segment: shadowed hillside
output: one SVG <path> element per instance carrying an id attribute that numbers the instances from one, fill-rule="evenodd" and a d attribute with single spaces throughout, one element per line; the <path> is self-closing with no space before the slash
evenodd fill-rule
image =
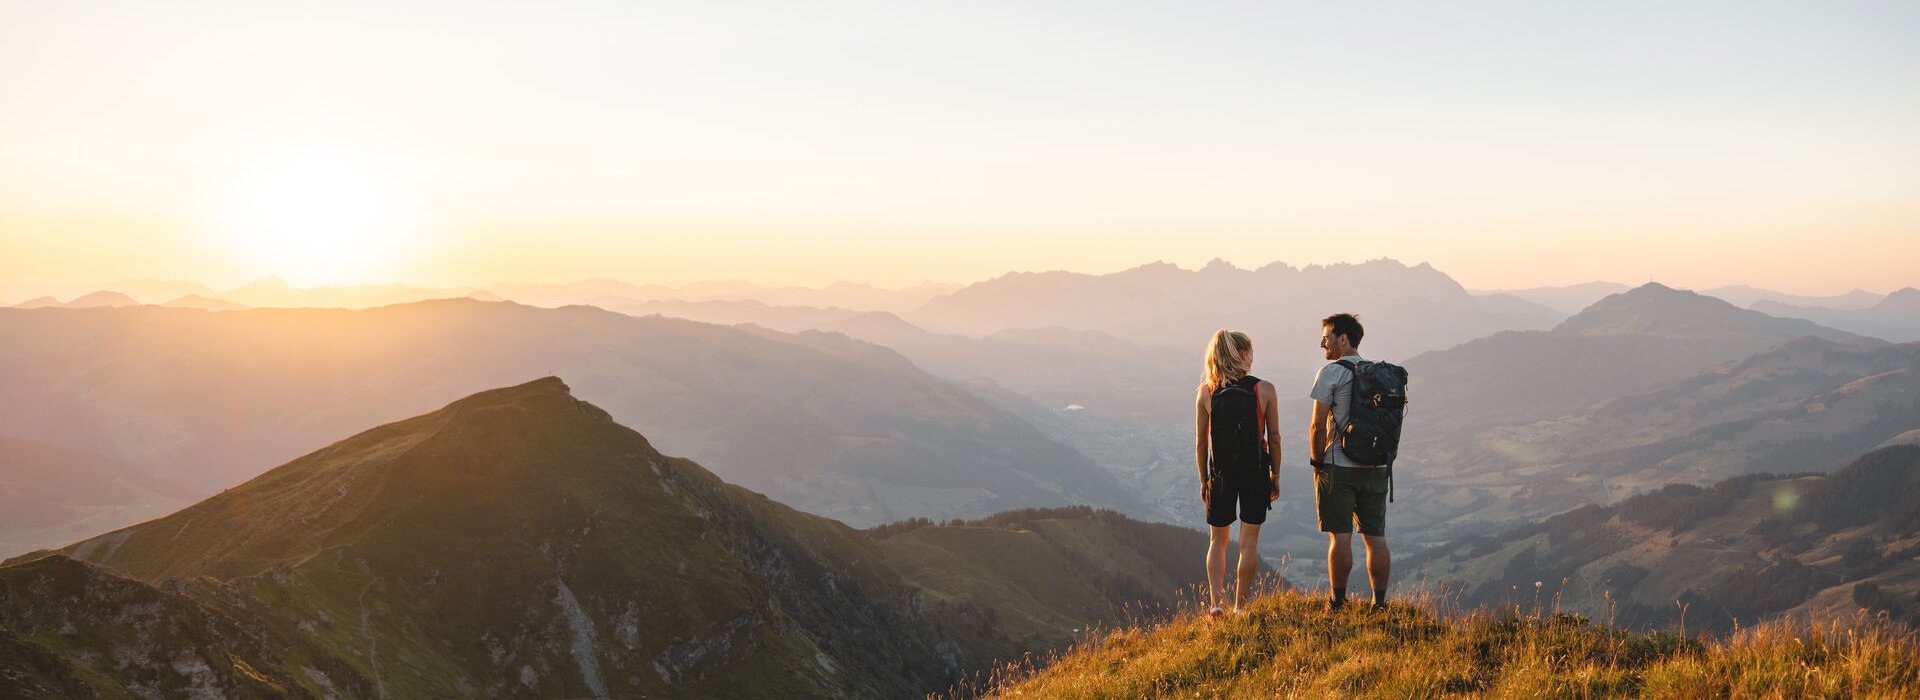
<path id="1" fill-rule="evenodd" d="M 1751 475 L 1703 487 L 1679 484 L 1630 498 L 1611 507 L 1586 506 L 1532 525 L 1458 541 L 1406 561 L 1403 570 L 1460 588 L 1466 604 L 1496 605 L 1536 596 L 1536 582 L 1566 610 L 1613 619 L 1623 625 L 1668 625 L 1684 617 L 1693 628 L 1724 630 L 1778 616 L 1818 620 L 1844 619 L 1862 611 L 1920 623 L 1920 512 L 1912 509 L 1911 496 L 1920 492 L 1920 446 L 1903 445 L 1877 449 L 1831 475 Z"/>
<path id="2" fill-rule="evenodd" d="M 1597 403 L 1577 414 L 1447 436 L 1425 435 L 1403 449 L 1408 487 L 1423 495 L 1406 501 L 1418 532 L 1445 533 L 1436 523 L 1528 523 L 1588 504 L 1605 504 L 1677 483 L 1705 486 L 1746 473 L 1833 472 L 1879 444 L 1920 424 L 1920 344 L 1890 345 L 1868 340 L 1839 342 L 1804 337 L 1650 391 Z"/>
<path id="3" fill-rule="evenodd" d="M 0 565 L 0 677 L 30 678 L 49 689 L 84 685 L 101 698 L 141 689 L 196 688 L 231 697 L 898 697 L 936 689 L 1000 656 L 1042 651 L 1072 640 L 1074 629 L 1120 618 L 1128 605 L 1168 606 L 1203 547 L 1202 535 L 1087 509 L 1027 512 L 988 522 L 861 532 L 728 484 L 691 461 L 661 456 L 647 440 L 550 378 L 470 396 L 433 413 L 374 428 L 286 464 L 171 516 Z M 1078 573 L 999 589 L 981 578 L 1004 568 L 991 559 L 1013 550 L 1035 570 Z"/>

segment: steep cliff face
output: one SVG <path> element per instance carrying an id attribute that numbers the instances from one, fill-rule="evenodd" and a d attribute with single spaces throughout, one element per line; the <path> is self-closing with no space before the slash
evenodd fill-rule
<path id="1" fill-rule="evenodd" d="M 29 697 L 185 697 L 266 698 L 300 694 L 274 678 L 289 676 L 278 655 L 270 652 L 258 625 L 219 612 L 182 593 L 179 584 L 166 590 L 110 574 L 97 567 L 59 554 L 0 569 L 0 662 L 0 678 L 18 687 L 10 692 Z"/>

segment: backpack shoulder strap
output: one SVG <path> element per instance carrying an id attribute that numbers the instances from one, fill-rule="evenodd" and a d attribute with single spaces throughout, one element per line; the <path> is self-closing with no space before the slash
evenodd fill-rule
<path id="1" fill-rule="evenodd" d="M 1355 362 L 1342 359 L 1334 363 L 1340 365 L 1349 370 L 1350 374 L 1349 382 L 1356 386 L 1361 373 L 1361 366 L 1368 363 L 1364 361 Z"/>

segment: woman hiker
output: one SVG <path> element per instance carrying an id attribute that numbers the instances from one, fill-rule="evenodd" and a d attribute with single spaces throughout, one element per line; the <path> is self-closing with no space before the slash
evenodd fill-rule
<path id="1" fill-rule="evenodd" d="M 1225 599 L 1223 585 L 1231 524 L 1237 519 L 1241 522 L 1238 563 L 1232 610 L 1237 613 L 1249 600 L 1252 581 L 1259 564 L 1258 535 L 1273 501 L 1278 500 L 1278 479 L 1281 451 L 1274 385 L 1249 374 L 1252 362 L 1252 342 L 1245 333 L 1222 329 L 1214 334 L 1205 353 L 1203 379 L 1197 391 L 1195 457 L 1201 484 L 1201 499 L 1206 505 L 1210 536 L 1206 562 L 1209 587 L 1209 617 L 1221 616 Z"/>

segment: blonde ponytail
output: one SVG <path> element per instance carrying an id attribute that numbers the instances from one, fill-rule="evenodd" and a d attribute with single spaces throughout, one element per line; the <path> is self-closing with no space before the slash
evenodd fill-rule
<path id="1" fill-rule="evenodd" d="M 1203 389 L 1210 393 L 1221 386 L 1243 378 L 1250 373 L 1252 342 L 1244 332 L 1222 329 L 1215 333 L 1207 347 L 1204 359 Z"/>

